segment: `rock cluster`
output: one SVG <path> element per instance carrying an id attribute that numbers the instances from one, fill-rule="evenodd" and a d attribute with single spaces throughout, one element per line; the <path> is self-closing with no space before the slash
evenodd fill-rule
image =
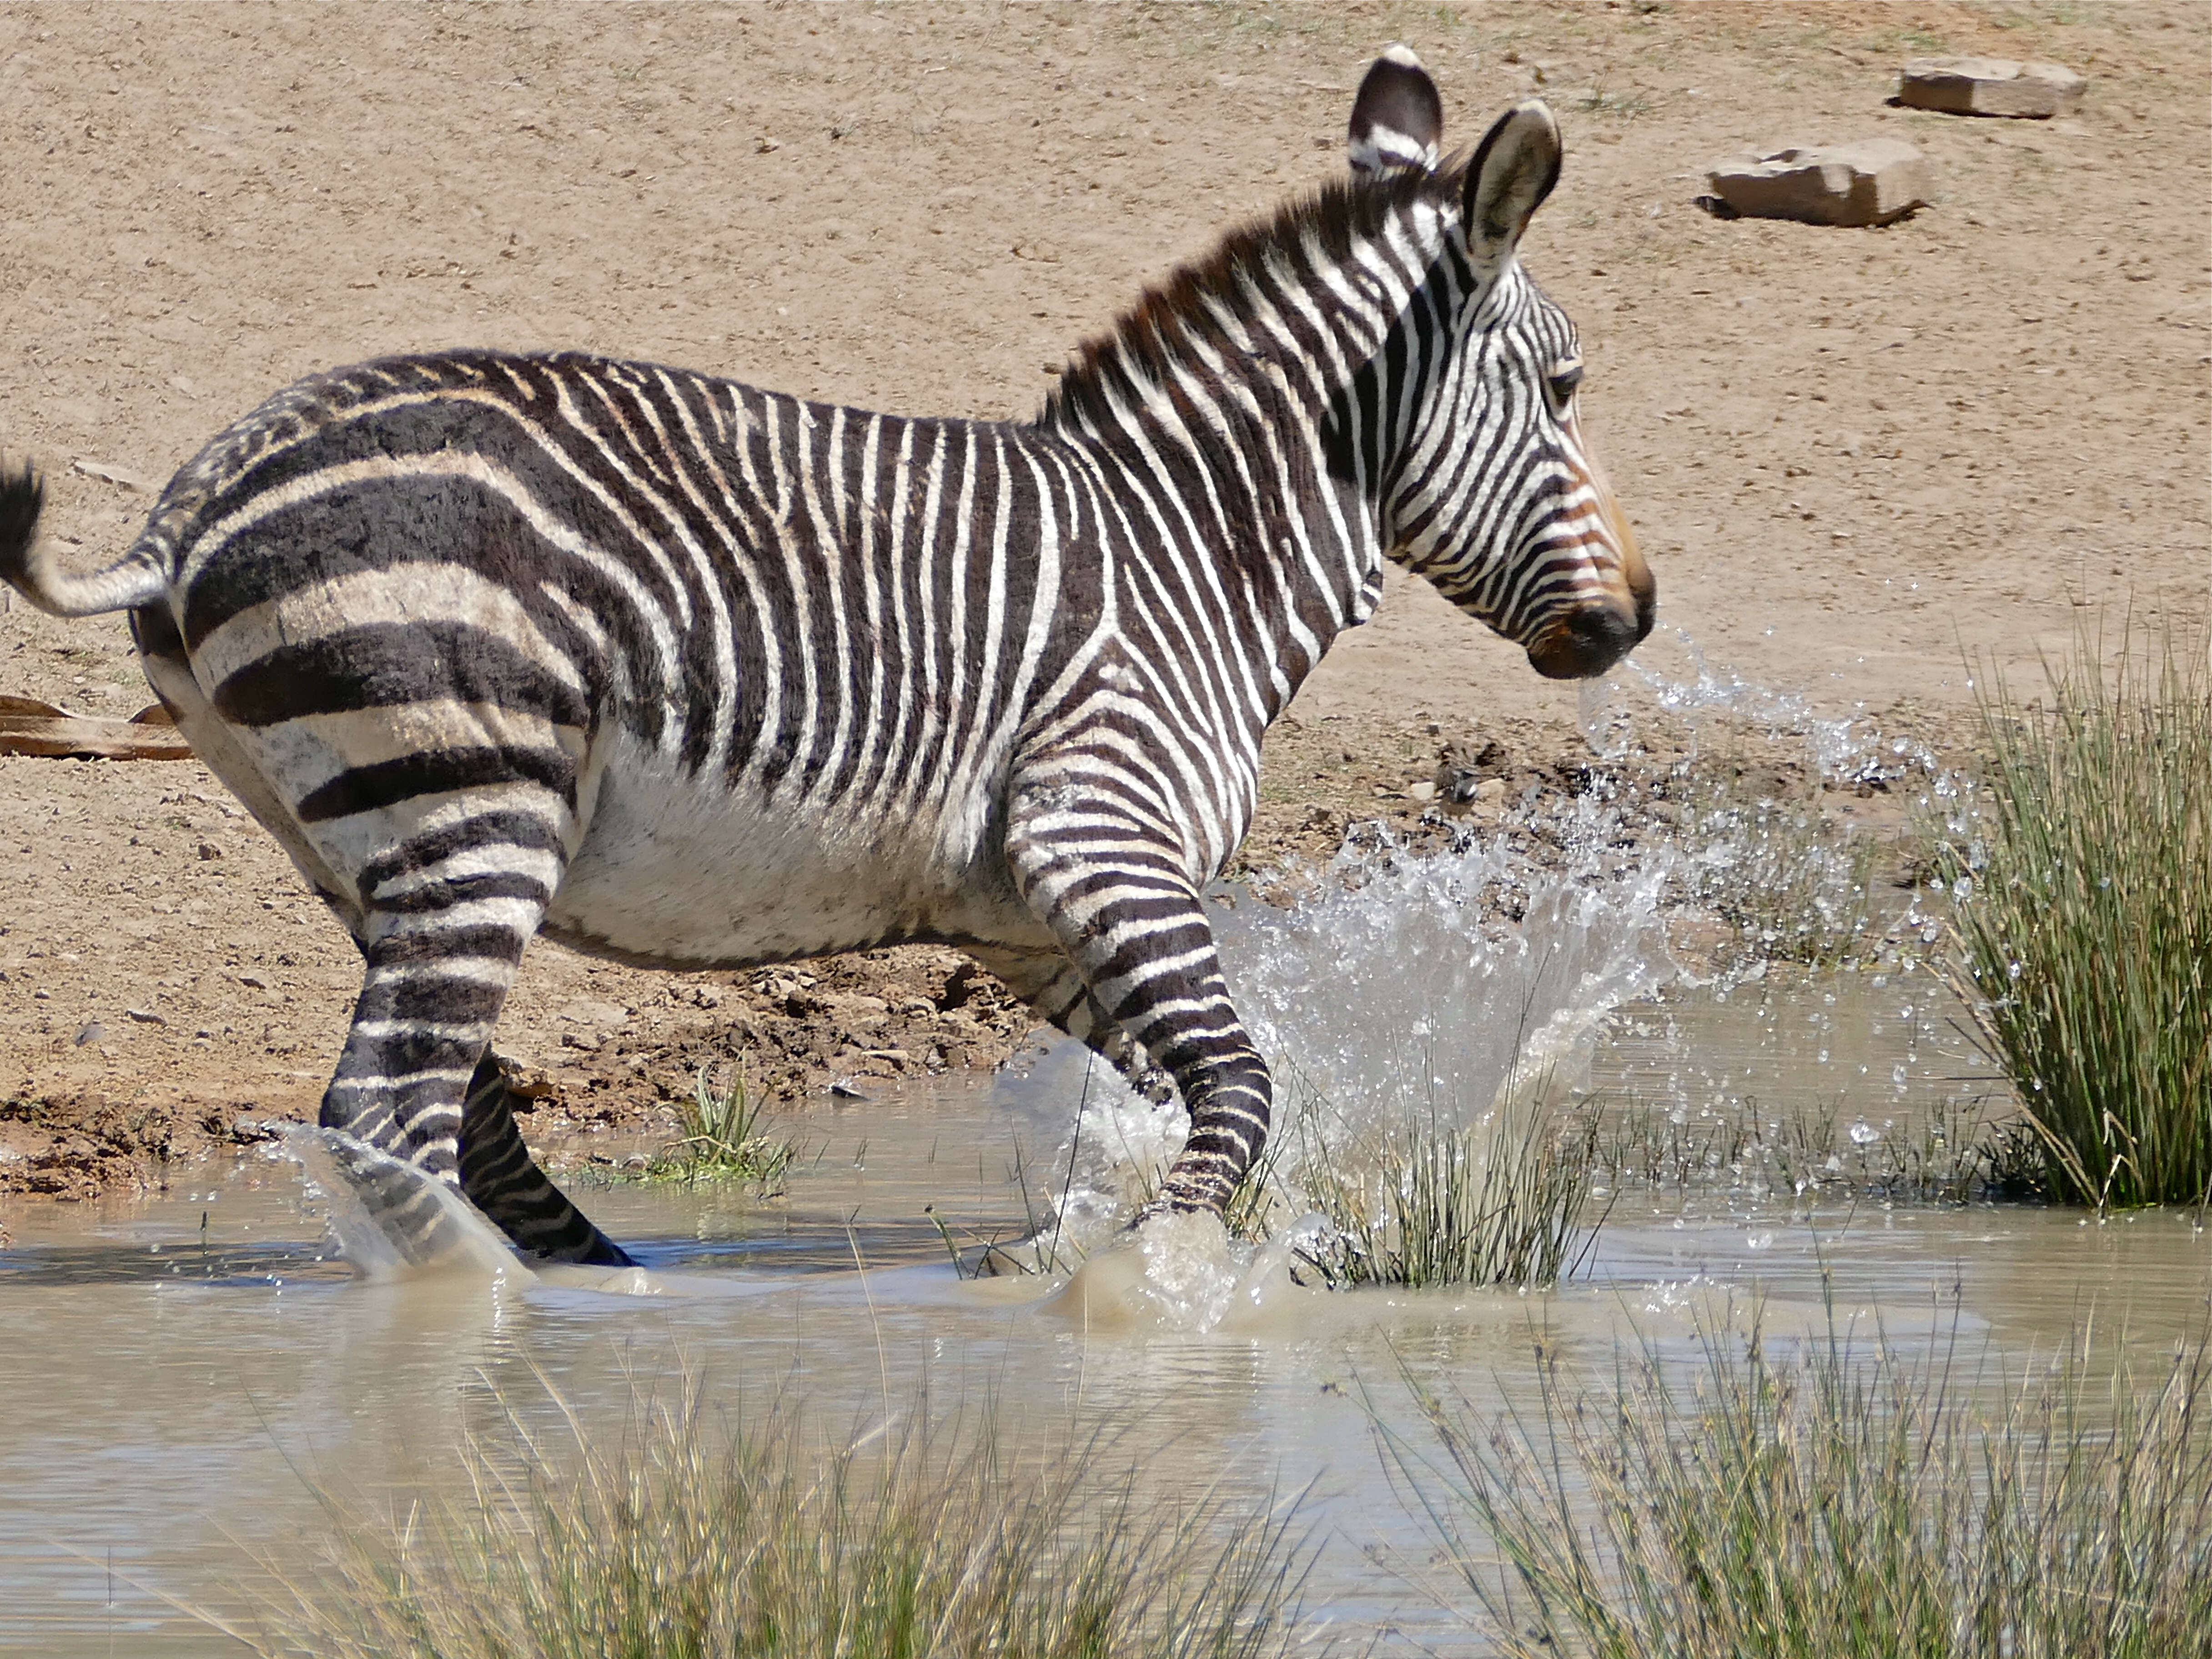
<path id="1" fill-rule="evenodd" d="M 1793 220 L 1838 227 L 1885 224 L 1927 203 L 1930 188 L 1927 164 L 1918 149 L 1897 139 L 1871 138 L 1834 146 L 1788 148 L 1715 165 L 1708 170 L 1710 202 L 1735 216 Z M 2084 76 L 2057 64 L 1956 55 L 1909 59 L 1901 75 L 1898 102 L 1908 107 L 1966 115 L 2045 118 L 2073 111 L 2087 89 Z"/>

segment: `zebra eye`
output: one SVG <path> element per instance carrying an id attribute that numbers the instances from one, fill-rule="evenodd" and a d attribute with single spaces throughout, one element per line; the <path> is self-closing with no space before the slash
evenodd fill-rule
<path id="1" fill-rule="evenodd" d="M 1563 410 L 1573 396 L 1583 378 L 1583 369 L 1580 359 L 1571 359 L 1562 364 L 1548 377 L 1548 387 L 1554 409 Z"/>

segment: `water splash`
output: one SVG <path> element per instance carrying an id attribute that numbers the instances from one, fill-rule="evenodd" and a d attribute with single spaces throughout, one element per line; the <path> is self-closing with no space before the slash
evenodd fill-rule
<path id="1" fill-rule="evenodd" d="M 701 1276 L 650 1273 L 637 1266 L 618 1268 L 524 1260 L 491 1222 L 452 1186 L 339 1131 L 301 1125 L 284 1129 L 279 1150 L 301 1167 L 304 1198 L 322 1203 L 332 1252 L 363 1279 L 380 1281 L 430 1273 L 519 1280 L 558 1289 L 621 1296 L 727 1294 L 731 1287 L 722 1281 Z"/>
<path id="2" fill-rule="evenodd" d="M 1821 717 L 1802 696 L 1765 689 L 1709 664 L 1685 634 L 1691 672 L 1678 678 L 1631 663 L 1639 690 L 1595 681 L 1583 686 L 1583 730 L 1597 755 L 1620 763 L 1643 747 L 1638 720 L 1655 708 L 1689 738 L 1690 757 L 1671 774 L 1601 769 L 1576 795 L 1532 793 L 1492 824 L 1436 854 L 1417 857 L 1376 828 L 1365 830 L 1285 908 L 1243 892 L 1217 894 L 1210 908 L 1232 994 L 1277 1079 L 1277 1112 L 1266 1180 L 1294 1213 L 1314 1200 L 1312 1178 L 1370 1166 L 1383 1139 L 1413 1126 L 1473 1132 L 1502 1151 L 1523 1143 L 1534 1114 L 1583 1090 L 1590 1057 L 1618 1011 L 1670 987 L 1711 986 L 1715 998 L 1763 973 L 1765 952 L 1816 955 L 1863 936 L 1870 912 L 1869 849 L 1819 822 L 1813 801 L 1705 800 L 1695 765 L 1723 727 L 1802 750 L 1820 782 L 1886 788 L 1911 770 L 1942 781 L 1926 750 L 1883 734 L 1865 716 Z M 1180 1107 L 1142 1099 L 1071 1043 L 1042 1064 L 1030 1098 L 1043 1110 L 1083 1100 L 1073 1134 L 1056 1118 L 1059 1146 L 1039 1209 L 1053 1266 L 1104 1249 L 1152 1193 L 1188 1127 Z M 1686 910 L 1732 921 L 1753 953 L 1702 980 L 1668 945 L 1668 921 Z"/>
<path id="3" fill-rule="evenodd" d="M 1280 1242 L 1255 1246 L 1232 1241 L 1219 1218 L 1206 1214 L 1162 1214 L 1115 1238 L 1093 1254 L 1039 1307 L 1042 1312 L 1078 1323 L 1085 1330 L 1203 1332 L 1279 1328 L 1296 1305 L 1320 1295 L 1293 1282 L 1291 1250 Z"/>
<path id="4" fill-rule="evenodd" d="M 1777 690 L 1747 680 L 1732 670 L 1713 667 L 1687 629 L 1676 629 L 1673 637 L 1691 670 L 1686 678 L 1670 678 L 1649 659 L 1649 652 L 1624 659 L 1613 674 L 1582 683 L 1578 694 L 1578 725 L 1595 753 L 1609 761 L 1620 761 L 1633 750 L 1637 736 L 1624 675 L 1648 693 L 1652 707 L 1675 718 L 1686 729 L 1694 756 L 1710 726 L 1736 732 L 1750 727 L 1771 740 L 1802 738 L 1807 760 L 1823 781 L 1885 786 L 1916 769 L 1933 775 L 1938 769 L 1933 753 L 1917 741 L 1883 734 L 1872 719 L 1861 713 L 1838 718 L 1818 714 L 1802 693 Z"/>
<path id="5" fill-rule="evenodd" d="M 282 1150 L 301 1166 L 306 1194 L 325 1203 L 327 1226 L 337 1254 L 363 1277 L 376 1280 L 434 1272 L 499 1278 L 517 1271 L 520 1263 L 503 1237 L 453 1187 L 342 1132 L 302 1125 L 284 1130 Z"/>
<path id="6" fill-rule="evenodd" d="M 1507 1154 L 1524 1145 L 1529 1117 L 1575 1091 L 1613 1011 L 1684 976 L 1666 944 L 1662 908 L 1677 856 L 1662 849 L 1632 865 L 1611 855 L 1604 807 L 1584 805 L 1568 814 L 1565 866 L 1542 868 L 1508 836 L 1419 858 L 1388 842 L 1341 854 L 1298 903 L 1285 908 L 1239 891 L 1218 893 L 1212 917 L 1233 994 L 1277 1079 L 1277 1112 L 1265 1187 L 1295 1213 L 1314 1208 L 1314 1183 L 1369 1162 L 1413 1125 L 1479 1132 Z M 1037 1243 L 1040 1262 L 1079 1261 L 1117 1247 L 1117 1232 L 1153 1193 L 1188 1126 L 1180 1105 L 1146 1100 L 1074 1044 L 1046 1055 L 1025 1093 L 1041 1113 L 1081 1101 L 1074 1131 L 1060 1143 Z M 1109 1302 L 1142 1297 L 1153 1316 L 1217 1323 L 1273 1250 L 1287 1263 L 1305 1216 L 1267 1247 L 1227 1244 L 1224 1256 L 1166 1231 L 1092 1276 L 1112 1285 Z"/>
<path id="7" fill-rule="evenodd" d="M 1607 1014 L 1626 1001 L 1649 994 L 1677 975 L 1659 912 L 1674 859 L 1663 852 L 1638 868 L 1606 874 L 1577 860 L 1559 872 L 1530 869 L 1524 855 L 1493 841 L 1425 860 L 1401 856 L 1393 849 L 1341 856 L 1313 897 L 1288 912 L 1249 901 L 1214 916 L 1232 988 L 1260 1046 L 1314 1097 L 1357 1115 L 1373 1104 L 1413 1103 L 1464 1127 L 1547 1077 L 1553 1090 L 1572 1085 Z"/>
<path id="8" fill-rule="evenodd" d="M 1676 843 L 1685 856 L 1683 900 L 1727 921 L 1762 951 L 1811 961 L 1856 955 L 1885 905 L 1869 881 L 1877 848 L 1844 821 L 1823 812 L 1815 798 L 1823 790 L 1864 794 L 1919 787 L 1923 811 L 1957 794 L 1960 785 L 1923 743 L 1883 732 L 1863 711 L 1835 719 L 1817 714 L 1806 696 L 1759 685 L 1711 664 L 1686 630 L 1674 640 L 1687 663 L 1687 675 L 1672 677 L 1646 659 L 1626 661 L 1617 678 L 1583 684 L 1580 709 L 1582 729 L 1595 750 L 1613 761 L 1624 760 L 1638 748 L 1637 710 L 1663 714 L 1687 752 L 1661 789 L 1673 798 Z M 1807 775 L 1801 784 L 1782 788 L 1730 784 L 1727 770 L 1699 772 L 1705 750 L 1735 756 L 1747 734 L 1775 748 L 1771 757 L 1789 761 L 1793 748 Z"/>

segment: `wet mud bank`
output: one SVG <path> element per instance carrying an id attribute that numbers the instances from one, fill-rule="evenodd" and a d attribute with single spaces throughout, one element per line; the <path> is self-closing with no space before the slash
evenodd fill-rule
<path id="1" fill-rule="evenodd" d="M 548 1030 L 526 1028 L 502 1038 L 526 1135 L 555 1169 L 586 1168 L 675 1135 L 677 1103 L 690 1096 L 702 1071 L 724 1086 L 740 1079 L 752 1094 L 787 1109 L 831 1097 L 858 1100 L 896 1080 L 992 1071 L 1018 1048 L 1034 1021 L 998 982 L 953 951 L 903 946 L 735 974 L 665 975 L 631 973 L 562 1004 Z M 119 1193 L 165 1191 L 177 1181 L 198 1179 L 208 1161 L 239 1157 L 271 1140 L 283 1121 L 313 1121 L 319 1090 L 304 1076 L 275 1099 L 222 1089 L 220 1044 L 203 1038 L 202 1072 L 182 1083 L 119 1069 L 115 1081 L 56 1088 L 29 1066 L 0 1100 L 0 1194 L 71 1200 Z M 102 1042 L 104 1033 L 55 1041 L 58 1054 Z M 326 1039 L 343 1036 L 341 1016 Z"/>

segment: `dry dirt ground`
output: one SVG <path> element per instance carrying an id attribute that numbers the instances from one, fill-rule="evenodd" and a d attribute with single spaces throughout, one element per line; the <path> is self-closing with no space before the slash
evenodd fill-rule
<path id="1" fill-rule="evenodd" d="M 444 344 L 583 348 L 663 360 L 860 405 L 998 417 L 1031 412 L 1070 347 L 1223 228 L 1337 169 L 1350 91 L 1374 51 L 1402 37 L 1437 74 L 1457 142 L 1532 88 L 1553 102 L 1569 145 L 1564 182 L 1530 234 L 1527 262 L 1581 324 L 1589 366 L 1583 411 L 1660 580 L 1662 629 L 1639 656 L 1670 679 L 1692 672 L 1684 635 L 1712 665 L 1938 746 L 1966 732 L 1966 653 L 2030 678 L 2085 616 L 2126 606 L 2139 624 L 2201 619 L 2212 564 L 2212 246 L 2207 10 L 2199 0 L 2116 3 L 820 3 L 351 7 L 15 3 L 0 5 L 0 441 L 48 470 L 47 532 L 84 564 L 117 554 L 165 477 L 218 427 L 291 379 L 348 360 Z M 0 758 L 0 1194 L 87 1194 L 226 1144 L 238 1120 L 313 1113 L 356 986 L 353 953 L 270 842 L 198 765 Z M 550 1088 L 532 1135 L 644 1126 L 702 1059 L 739 1053 L 780 1091 L 998 1060 L 1023 1021 L 950 952 L 908 950 L 765 974 L 652 975 L 536 948 L 501 1039 Z M 1273 738 L 1253 858 L 1327 850 L 1354 817 L 1407 816 L 1443 740 L 1496 738 L 1526 781 L 1560 782 L 1584 759 L 1575 697 L 1423 590 L 1395 580 L 1378 619 L 1340 645 Z M 1741 149 L 1891 134 L 1923 148 L 1938 181 L 1932 207 L 1880 231 L 1717 220 L 1700 210 L 1701 165 Z M 2080 113 L 2050 124 L 1961 119 L 1887 106 L 1904 58 L 1942 50 L 2059 60 L 2091 77 Z M 149 701 L 119 618 L 63 625 L 15 605 L 0 620 L 0 690 L 119 715 Z M 1682 733 L 1647 717 L 1654 765 Z"/>

